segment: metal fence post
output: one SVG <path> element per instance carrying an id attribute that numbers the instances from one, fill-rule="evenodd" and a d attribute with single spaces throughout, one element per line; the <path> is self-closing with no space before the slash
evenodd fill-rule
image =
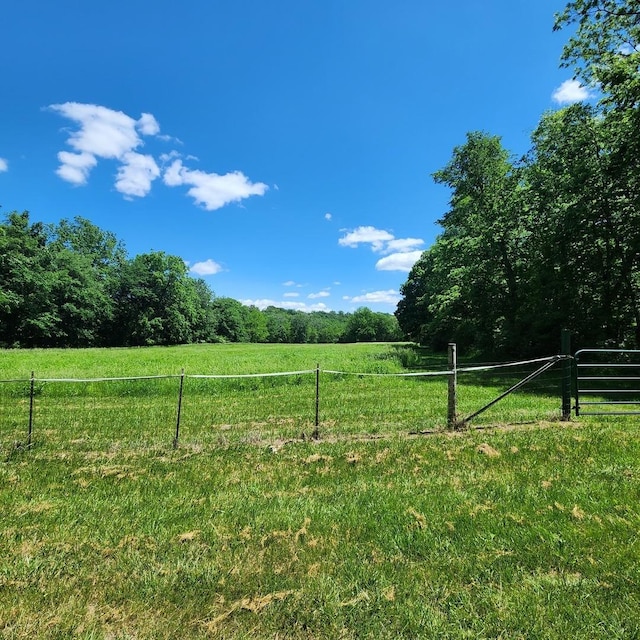
<path id="1" fill-rule="evenodd" d="M 561 354 L 564 358 L 562 364 L 562 382 L 561 386 L 562 400 L 562 421 L 568 421 L 571 417 L 571 391 L 572 369 L 572 362 L 570 357 L 571 353 L 571 336 L 570 331 L 566 329 L 562 329 L 561 334 Z"/>
<path id="2" fill-rule="evenodd" d="M 455 343 L 449 343 L 448 348 L 448 367 L 450 372 L 448 378 L 448 407 L 447 424 L 449 428 L 457 428 L 457 347 Z"/>
<path id="3" fill-rule="evenodd" d="M 320 367 L 319 362 L 316 367 L 316 373 L 315 396 L 315 427 L 312 436 L 315 439 L 319 439 L 319 403 L 320 381 Z"/>
<path id="4" fill-rule="evenodd" d="M 30 387 L 30 400 L 29 417 L 28 432 L 27 447 L 31 447 L 32 441 L 33 422 L 34 406 L 34 371 L 31 372 Z"/>
<path id="5" fill-rule="evenodd" d="M 184 367 L 181 371 L 180 379 L 178 404 L 177 413 L 175 435 L 173 442 L 173 447 L 175 450 L 178 446 L 179 438 L 179 434 L 181 414 L 181 409 L 183 393 L 184 381 L 185 374 L 184 373 Z"/>

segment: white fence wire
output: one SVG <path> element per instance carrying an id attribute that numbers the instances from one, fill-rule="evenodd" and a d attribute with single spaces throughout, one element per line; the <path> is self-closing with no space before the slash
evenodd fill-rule
<path id="1" fill-rule="evenodd" d="M 24 422 L 24 413 L 29 412 L 27 445 L 31 445 L 34 423 L 57 424 L 64 420 L 58 415 L 66 407 L 75 417 L 69 421 L 84 433 L 91 433 L 90 429 L 81 426 L 91 417 L 87 413 L 102 411 L 113 424 L 129 420 L 133 415 L 135 424 L 143 424 L 147 419 L 173 423 L 175 427 L 173 442 L 177 447 L 181 424 L 185 414 L 193 432 L 199 420 L 210 430 L 220 432 L 233 429 L 235 421 L 256 439 L 261 431 L 267 431 L 271 436 L 304 432 L 315 437 L 328 433 L 348 432 L 359 424 L 370 430 L 402 428 L 406 427 L 416 431 L 444 424 L 447 410 L 447 393 L 444 386 L 411 387 L 401 386 L 400 379 L 449 379 L 455 375 L 505 372 L 541 364 L 548 369 L 564 356 L 551 356 L 543 358 L 433 370 L 393 373 L 358 372 L 316 368 L 292 371 L 232 374 L 174 374 L 107 377 L 37 377 L 34 372 L 31 377 L 0 380 L 0 384 L 21 384 L 29 387 L 13 395 L 18 398 L 17 406 L 8 411 L 5 403 L 0 425 L 8 419 L 11 433 L 17 433 Z M 47 398 L 44 389 L 57 384 L 90 385 L 105 383 L 163 382 L 180 380 L 178 402 L 167 400 L 157 405 L 149 402 L 145 412 L 141 399 L 146 394 L 153 396 L 155 392 L 150 386 L 135 392 L 120 389 L 120 393 L 101 392 L 92 400 L 88 391 L 83 403 L 63 397 Z M 188 378 L 206 385 L 208 381 L 238 381 L 242 388 L 223 392 L 214 385 L 184 391 L 191 402 L 183 402 L 183 385 Z M 272 386 L 264 389 L 255 386 L 262 379 L 296 377 L 297 389 L 292 393 L 300 399 L 291 402 L 293 382 L 284 382 L 283 389 Z M 315 390 L 301 386 L 300 377 L 315 376 Z M 373 381 L 378 378 L 398 379 L 398 385 L 383 386 Z M 178 391 L 164 388 L 157 394 L 169 397 Z"/>

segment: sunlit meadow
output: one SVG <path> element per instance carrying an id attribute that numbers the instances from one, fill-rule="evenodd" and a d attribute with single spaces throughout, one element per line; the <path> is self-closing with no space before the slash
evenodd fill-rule
<path id="1" fill-rule="evenodd" d="M 1 384 L 0 539 L 0 638 L 632 638 L 640 635 L 640 514 L 640 432 L 636 418 L 583 418 L 560 422 L 559 370 L 488 409 L 464 431 L 448 431 L 446 377 L 377 377 L 356 374 L 445 370 L 447 360 L 404 345 L 341 345 L 311 346 L 204 345 L 164 349 L 1 352 L 0 378 L 20 381 Z M 459 413 L 468 416 L 508 388 L 523 370 L 460 376 Z M 178 444 L 174 447 L 182 368 L 186 375 L 294 372 L 290 377 L 184 379 Z M 143 376 L 176 375 L 167 379 L 97 382 L 45 382 L 41 379 Z M 26 446 L 31 371 L 36 376 L 31 448 Z"/>

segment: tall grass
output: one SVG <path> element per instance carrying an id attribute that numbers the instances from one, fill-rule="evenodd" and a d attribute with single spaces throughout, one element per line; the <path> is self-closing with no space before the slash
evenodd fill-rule
<path id="1" fill-rule="evenodd" d="M 607 638 L 640 638 L 640 426 L 631 418 L 588 419 L 566 423 L 548 421 L 559 413 L 559 372 L 554 372 L 478 417 L 478 430 L 446 433 L 446 379 L 321 374 L 321 440 L 299 437 L 313 427 L 316 376 L 307 374 L 286 378 L 186 379 L 180 448 L 172 449 L 179 379 L 73 383 L 38 383 L 33 448 L 15 447 L 13 440 L 23 439 L 29 399 L 28 382 L 1 385 L 0 538 L 0 638 L 320 638 Z M 88 377 L 180 373 L 248 373 L 321 368 L 355 373 L 392 373 L 444 367 L 443 359 L 405 346 L 370 345 L 314 347 L 221 345 L 168 349 L 2 352 L 0 377 Z M 461 376 L 460 412 L 470 414 L 510 385 L 525 370 Z"/>
<path id="2" fill-rule="evenodd" d="M 361 344 L 355 345 L 201 345 L 171 348 L 4 351 L 0 360 L 0 379 L 24 378 L 24 383 L 0 384 L 2 438 L 4 445 L 23 440 L 28 414 L 30 372 L 37 376 L 33 435 L 40 443 L 66 448 L 71 444 L 102 448 L 118 443 L 158 444 L 173 441 L 177 424 L 179 374 L 186 371 L 180 417 L 180 442 L 194 444 L 285 440 L 309 436 L 317 431 L 322 438 L 343 437 L 357 434 L 369 436 L 444 429 L 447 415 L 447 377 L 405 377 L 370 375 L 446 370 L 446 359 L 406 345 Z M 559 370 L 546 375 L 537 385 L 501 402 L 499 406 L 473 421 L 475 425 L 556 419 L 559 413 Z M 459 412 L 462 417 L 473 413 L 531 370 L 522 369 L 460 375 Z M 92 382 L 41 382 L 48 378 L 88 378 L 173 375 L 168 379 Z M 306 371 L 283 377 L 212 379 L 193 378 L 189 375 L 241 375 Z M 317 430 L 316 425 L 316 366 L 320 366 Z"/>

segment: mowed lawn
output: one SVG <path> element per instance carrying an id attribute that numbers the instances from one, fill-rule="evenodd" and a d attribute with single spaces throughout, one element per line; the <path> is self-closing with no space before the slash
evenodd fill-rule
<path id="1" fill-rule="evenodd" d="M 558 402 L 543 389 L 519 395 L 487 412 L 485 428 L 452 433 L 445 431 L 446 382 L 401 380 L 412 391 L 396 402 L 424 405 L 432 395 L 437 406 L 428 434 L 417 433 L 427 422 L 410 427 L 410 414 L 395 421 L 392 412 L 399 379 L 386 378 L 365 397 L 391 396 L 383 412 L 343 406 L 334 426 L 322 424 L 319 441 L 297 433 L 313 425 L 314 393 L 310 395 L 311 419 L 297 405 L 282 407 L 290 419 L 245 415 L 246 397 L 262 396 L 255 409 L 271 394 L 284 403 L 284 390 L 307 388 L 306 375 L 259 387 L 253 379 L 217 381 L 213 394 L 207 381 L 188 379 L 185 385 L 185 428 L 178 447 L 172 448 L 177 379 L 130 389 L 124 384 L 105 392 L 104 383 L 44 384 L 39 387 L 33 447 L 24 448 L 24 387 L 4 392 L 0 473 L 0 638 L 640 638 L 640 427 L 636 418 L 583 418 L 565 424 L 552 418 Z M 174 349 L 55 352 L 1 352 L 4 379 L 40 370 L 51 377 L 165 374 L 168 362 L 200 374 L 217 356 L 207 347 Z M 227 369 L 218 361 L 213 370 L 238 373 L 301 370 L 300 353 L 327 369 L 367 372 L 403 372 L 421 364 L 440 365 L 423 353 L 420 363 L 389 345 L 337 345 L 304 349 L 232 349 L 218 344 L 239 357 Z M 338 377 L 331 382 L 335 399 L 360 399 L 360 377 Z M 471 404 L 496 394 L 500 385 L 476 380 L 461 391 Z M 211 403 L 227 405 L 226 421 L 197 420 L 197 406 L 204 411 Z M 285 354 L 291 367 L 281 368 L 278 354 Z M 130 412 L 115 406 L 124 397 Z"/>

